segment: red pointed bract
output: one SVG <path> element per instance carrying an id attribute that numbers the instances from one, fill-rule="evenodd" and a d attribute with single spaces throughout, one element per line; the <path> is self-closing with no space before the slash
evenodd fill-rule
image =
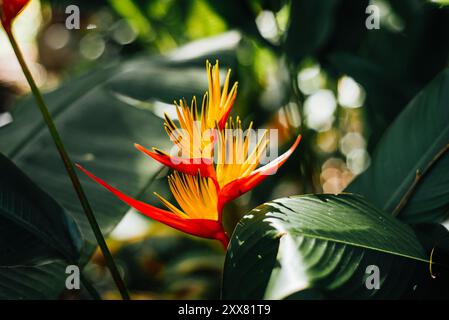
<path id="1" fill-rule="evenodd" d="M 11 28 L 12 22 L 19 14 L 29 2 L 31 0 L 3 0 L 3 1 L 0 5 L 0 16 L 1 22 L 5 29 L 10 30 Z"/>
<path id="2" fill-rule="evenodd" d="M 226 185 L 220 190 L 219 197 L 219 207 L 245 193 L 254 188 L 259 184 L 267 177 L 274 174 L 278 168 L 282 166 L 296 149 L 302 137 L 299 135 L 296 140 L 294 144 L 283 154 L 271 162 L 264 166 L 259 168 L 246 177 L 235 180 L 231 182 Z"/>
<path id="3" fill-rule="evenodd" d="M 141 146 L 142 145 L 135 144 L 136 148 L 145 154 L 164 165 L 172 169 L 186 174 L 195 175 L 199 172 L 202 177 L 209 177 L 215 179 L 216 175 L 215 170 L 213 163 L 213 159 L 201 158 L 183 158 L 170 156 L 163 153 L 153 152 Z"/>
<path id="4" fill-rule="evenodd" d="M 111 186 L 101 179 L 97 177 L 79 165 L 76 166 L 96 182 L 108 190 L 118 198 L 141 213 L 151 218 L 183 232 L 193 235 L 201 237 L 219 240 L 223 242 L 223 230 L 221 225 L 218 221 L 203 219 L 184 219 L 170 212 L 153 206 L 132 198 Z"/>

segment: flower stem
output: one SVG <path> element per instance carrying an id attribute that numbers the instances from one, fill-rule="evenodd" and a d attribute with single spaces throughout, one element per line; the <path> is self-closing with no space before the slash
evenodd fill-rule
<path id="1" fill-rule="evenodd" d="M 114 281 L 121 295 L 122 299 L 129 300 L 129 295 L 112 256 L 107 245 L 97 221 L 80 182 L 73 165 L 65 148 L 47 106 L 39 89 L 36 84 L 13 34 L 11 28 L 5 28 L 6 32 L 25 76 L 30 86 L 38 106 L 47 125 L 51 135 L 73 185 L 86 216 L 90 224 L 98 244 L 101 250 Z"/>
<path id="2" fill-rule="evenodd" d="M 80 277 L 81 282 L 84 286 L 84 287 L 94 300 L 102 300 L 100 295 L 94 287 L 88 278 L 86 278 L 81 272 Z"/>

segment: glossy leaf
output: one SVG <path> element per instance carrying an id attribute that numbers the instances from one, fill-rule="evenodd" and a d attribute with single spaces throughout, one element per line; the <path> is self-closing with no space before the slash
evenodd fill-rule
<path id="1" fill-rule="evenodd" d="M 415 281 L 420 284 L 414 287 L 414 292 L 403 298 L 413 298 L 417 295 L 427 299 L 437 298 L 438 299 L 447 299 L 449 296 L 449 286 L 447 285 L 449 282 L 449 231 L 443 225 L 427 223 L 415 225 L 412 226 L 418 239 L 422 245 L 428 257 L 431 257 L 432 263 L 431 269 L 429 264 L 427 272 L 415 273 Z M 430 273 L 433 277 L 428 277 Z"/>
<path id="2" fill-rule="evenodd" d="M 411 228 L 387 214 L 375 208 L 359 196 L 348 194 L 340 195 L 309 195 L 284 198 L 267 203 L 253 210 L 240 221 L 232 237 L 226 258 L 222 294 L 225 299 L 261 299 L 308 298 L 397 298 L 413 290 L 413 273 L 424 268 L 424 273 L 428 265 L 424 251 Z M 379 266 L 380 274 L 380 287 L 377 291 L 367 289 L 365 282 L 368 275 L 366 271 L 369 265 Z"/>

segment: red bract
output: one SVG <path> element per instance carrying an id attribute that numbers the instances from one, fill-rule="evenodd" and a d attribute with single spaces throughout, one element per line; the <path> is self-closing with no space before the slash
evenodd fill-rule
<path id="1" fill-rule="evenodd" d="M 206 177 L 210 177 L 215 179 L 215 171 L 213 163 L 213 159 L 207 158 L 182 158 L 169 155 L 157 149 L 153 148 L 154 151 L 151 151 L 138 144 L 135 144 L 135 147 L 142 152 L 165 166 L 177 171 L 192 175 L 195 175 L 199 172 L 201 176 Z"/>
<path id="2" fill-rule="evenodd" d="M 131 198 L 81 167 L 78 167 L 96 182 L 103 186 L 125 203 L 147 216 L 183 232 L 205 238 L 219 240 L 226 248 L 229 240 L 223 228 L 222 219 L 223 208 L 226 203 L 253 189 L 268 176 L 274 174 L 292 154 L 299 144 L 301 136 L 298 137 L 289 150 L 269 163 L 265 158 L 269 145 L 268 131 L 266 129 L 261 136 L 252 129 L 252 123 L 244 132 L 240 118 L 233 119 L 228 117 L 236 97 L 237 85 L 235 83 L 228 94 L 230 72 L 228 72 L 223 89 L 221 91 L 218 63 L 213 68 L 207 62 L 207 71 L 209 83 L 209 90 L 205 95 L 200 112 L 195 97 L 189 107 L 184 99 L 176 106 L 178 125 L 165 114 L 165 129 L 170 139 L 177 147 L 182 156 L 173 156 L 155 148 L 151 151 L 137 144 L 136 148 L 150 157 L 175 171 L 168 179 L 170 190 L 179 207 L 175 206 L 159 195 L 155 194 L 169 210 L 164 210 Z"/>
<path id="3" fill-rule="evenodd" d="M 302 136 L 299 135 L 291 147 L 283 154 L 269 163 L 252 171 L 247 171 L 246 175 L 235 175 L 223 173 L 217 175 L 212 159 L 202 158 L 194 159 L 174 157 L 166 154 L 158 150 L 153 152 L 139 145 L 135 145 L 137 149 L 148 155 L 160 163 L 184 174 L 195 175 L 199 173 L 201 176 L 213 179 L 218 191 L 218 211 L 221 212 L 221 210 L 226 203 L 238 197 L 251 190 L 261 183 L 267 177 L 274 174 L 287 160 L 298 146 Z M 234 162 L 230 165 L 236 165 Z M 225 178 L 220 176 L 226 176 Z"/>
<path id="4" fill-rule="evenodd" d="M 13 20 L 14 20 L 29 2 L 31 0 L 0 0 L 0 16 L 1 22 L 3 26 L 6 30 L 10 30 L 12 25 Z"/>
<path id="5" fill-rule="evenodd" d="M 210 194 L 215 192 L 213 184 L 210 189 L 204 188 L 197 194 L 196 201 L 190 208 L 186 208 L 188 212 L 184 212 L 169 205 L 170 204 L 160 197 L 171 211 L 161 209 L 132 198 L 115 188 L 111 186 L 82 167 L 78 165 L 76 166 L 92 179 L 107 189 L 117 197 L 124 202 L 141 213 L 151 218 L 178 230 L 193 235 L 210 239 L 215 239 L 221 242 L 226 249 L 229 240 L 222 226 L 221 215 L 217 211 L 217 201 L 211 201 Z M 177 190 L 173 193 L 182 194 L 177 199 L 182 208 L 190 201 L 189 194 L 183 193 L 182 190 L 172 188 L 172 191 Z M 202 185 L 197 181 L 208 179 L 189 175 L 188 177 L 198 185 Z M 179 176 L 175 174 L 172 180 L 180 181 Z"/>
<path id="6" fill-rule="evenodd" d="M 258 185 L 267 177 L 276 173 L 277 170 L 283 165 L 296 149 L 302 137 L 299 135 L 293 145 L 283 154 L 274 160 L 267 164 L 253 171 L 248 175 L 231 181 L 226 184 L 220 188 L 219 197 L 219 203 L 223 205 L 249 191 L 254 188 Z"/>

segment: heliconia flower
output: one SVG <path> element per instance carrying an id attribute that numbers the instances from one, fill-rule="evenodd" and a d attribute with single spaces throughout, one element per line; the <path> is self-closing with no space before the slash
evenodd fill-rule
<path id="1" fill-rule="evenodd" d="M 195 97 L 189 107 L 185 99 L 176 104 L 179 127 L 166 114 L 164 127 L 171 140 L 177 147 L 182 156 L 170 155 L 156 148 L 151 151 L 135 143 L 136 148 L 152 158 L 175 171 L 168 179 L 170 189 L 180 208 L 176 207 L 159 195 L 155 194 L 168 209 L 164 210 L 131 198 L 79 166 L 88 176 L 111 192 L 121 200 L 145 215 L 183 232 L 201 237 L 219 240 L 226 249 L 229 239 L 222 226 L 222 212 L 225 204 L 254 188 L 268 176 L 273 174 L 291 155 L 299 144 L 301 137 L 299 135 L 289 150 L 274 160 L 260 167 L 269 145 L 266 132 L 260 137 L 256 137 L 252 130 L 252 122 L 244 135 L 239 117 L 234 121 L 228 118 L 236 96 L 237 83 L 228 91 L 230 72 L 228 72 L 222 92 L 220 88 L 218 61 L 213 68 L 207 61 L 207 71 L 210 90 L 204 96 L 200 113 Z M 253 138 L 258 138 L 253 147 Z"/>
<path id="2" fill-rule="evenodd" d="M 155 194 L 160 200 L 170 211 L 161 209 L 130 197 L 108 184 L 79 165 L 76 166 L 95 181 L 107 189 L 121 200 L 143 214 L 178 230 L 193 235 L 210 239 L 215 239 L 221 242 L 226 249 L 229 239 L 223 228 L 221 212 L 218 212 L 218 197 L 214 183 L 210 178 L 203 178 L 198 175 L 194 176 L 175 172 L 169 178 L 169 185 L 172 193 L 181 208 L 181 210 L 156 193 Z"/>
<path id="3" fill-rule="evenodd" d="M 165 120 L 164 127 L 170 139 L 179 149 L 182 155 L 187 158 L 196 158 L 203 157 L 208 158 L 212 157 L 212 152 L 211 148 L 213 140 L 211 136 L 207 136 L 206 132 L 211 129 L 207 124 L 207 118 L 204 116 L 207 108 L 207 93 L 203 99 L 203 101 L 200 115 L 198 112 L 198 108 L 196 98 L 193 97 L 190 108 L 185 100 L 180 100 L 179 103 L 175 102 L 176 110 L 180 128 L 176 125 L 170 117 L 165 113 Z"/>
<path id="4" fill-rule="evenodd" d="M 224 185 L 224 183 L 220 186 L 219 197 L 219 210 L 225 204 L 230 201 L 253 189 L 269 176 L 274 174 L 287 160 L 291 156 L 301 140 L 301 135 L 298 135 L 298 137 L 290 148 L 283 154 L 274 160 L 263 166 L 251 171 L 247 169 L 239 176 L 234 174 L 232 179 Z"/>
<path id="5" fill-rule="evenodd" d="M 203 97 L 200 113 L 195 96 L 192 100 L 190 108 L 185 100 L 175 101 L 176 110 L 179 123 L 179 128 L 166 113 L 164 127 L 172 142 L 177 146 L 184 157 L 191 158 L 200 158 L 198 157 L 210 158 L 212 155 L 211 146 L 214 138 L 206 134 L 217 127 L 217 122 L 220 129 L 224 128 L 230 114 L 234 102 L 236 98 L 238 82 L 235 82 L 228 94 L 228 92 L 231 70 L 228 70 L 224 85 L 223 90 L 220 89 L 220 80 L 219 65 L 218 60 L 213 67 L 207 60 L 206 65 L 209 86 L 208 91 Z"/>
<path id="6" fill-rule="evenodd" d="M 215 171 L 212 161 L 213 153 L 212 149 L 214 140 L 212 135 L 218 124 L 218 128 L 224 128 L 236 98 L 238 82 L 235 82 L 228 94 L 231 70 L 228 70 L 223 89 L 224 90 L 220 90 L 220 84 L 219 61 L 213 67 L 207 60 L 206 65 L 209 86 L 208 91 L 203 97 L 201 109 L 199 113 L 196 97 L 193 97 L 190 107 L 184 99 L 175 103 L 177 115 L 179 123 L 179 128 L 167 114 L 164 115 L 165 118 L 164 127 L 171 141 L 179 148 L 180 152 L 184 157 L 178 157 L 170 156 L 162 150 L 155 148 L 151 151 L 137 144 L 136 148 L 163 164 L 175 170 L 180 166 L 184 167 L 183 173 L 196 174 L 199 170 L 202 176 L 214 177 Z M 211 135 L 207 135 L 208 131 Z"/>
<path id="7" fill-rule="evenodd" d="M 236 98 L 238 84 L 236 81 L 228 94 L 229 83 L 231 71 L 229 69 L 221 92 L 221 87 L 219 69 L 218 59 L 213 67 L 207 60 L 206 67 L 208 75 L 209 90 L 208 95 L 208 107 L 205 113 L 208 128 L 214 128 L 218 121 L 220 128 L 223 128 L 231 111 L 234 102 Z"/>
<path id="8" fill-rule="evenodd" d="M 219 198 L 218 205 L 219 212 L 226 203 L 236 198 L 254 188 L 262 182 L 267 177 L 275 173 L 287 160 L 297 147 L 301 139 L 300 134 L 291 147 L 282 155 L 267 164 L 258 168 L 262 157 L 266 155 L 269 144 L 269 140 L 266 135 L 266 131 L 258 140 L 255 145 L 250 151 L 249 144 L 253 139 L 252 122 L 244 135 L 240 119 L 238 117 L 234 123 L 231 119 L 226 125 L 224 129 L 215 131 L 215 142 L 213 152 L 217 152 L 215 166 L 212 158 L 181 158 L 171 156 L 157 149 L 151 151 L 136 143 L 136 148 L 166 166 L 178 171 L 186 174 L 195 175 L 199 172 L 202 177 L 208 177 L 212 179 L 217 186 Z"/>
<path id="9" fill-rule="evenodd" d="M 204 177 L 208 177 L 215 178 L 215 170 L 212 158 L 185 158 L 177 157 L 169 155 L 162 151 L 154 147 L 152 152 L 138 144 L 135 144 L 135 147 L 142 152 L 151 157 L 165 166 L 178 171 L 188 174 L 194 175 L 199 173 Z"/>
<path id="10" fill-rule="evenodd" d="M 92 179 L 107 189 L 124 202 L 138 211 L 147 216 L 183 232 L 205 238 L 219 240 L 226 249 L 230 238 L 225 232 L 222 223 L 222 212 L 225 204 L 257 186 L 269 175 L 273 174 L 292 154 L 300 142 L 300 135 L 291 148 L 282 155 L 266 165 L 256 169 L 262 150 L 268 145 L 264 136 L 258 140 L 257 146 L 250 154 L 248 150 L 248 140 L 240 137 L 234 138 L 220 136 L 219 152 L 226 152 L 227 146 L 231 146 L 234 150 L 238 150 L 235 156 L 241 163 L 217 165 L 217 172 L 213 171 L 211 175 L 206 171 L 201 173 L 199 169 L 203 164 L 194 167 L 190 164 L 184 165 L 187 169 L 198 168 L 197 174 L 188 171 L 184 173 L 175 171 L 168 179 L 171 192 L 181 208 L 181 210 L 156 193 L 155 194 L 170 211 L 164 210 L 132 198 L 111 186 L 85 169 L 78 165 L 77 166 Z M 149 152 L 140 146 L 144 152 Z M 207 168 L 214 168 L 213 164 Z M 236 125 L 240 125 L 239 120 Z"/>
<path id="11" fill-rule="evenodd" d="M 262 157 L 266 154 L 269 143 L 266 129 L 263 135 L 259 137 L 253 150 L 249 150 L 249 145 L 252 140 L 252 135 L 255 134 L 252 130 L 252 124 L 251 122 L 247 131 L 243 131 L 240 119 L 237 117 L 235 123 L 231 120 L 229 123 L 230 130 L 226 127 L 224 131 L 218 131 L 217 148 L 217 161 L 215 174 L 209 176 L 216 179 L 219 186 L 219 209 L 228 202 L 238 197 L 254 188 L 259 184 L 267 177 L 274 174 L 285 162 L 295 150 L 300 142 L 301 137 L 299 134 L 293 145 L 285 153 L 262 167 L 258 168 L 261 162 Z"/>
<path id="12" fill-rule="evenodd" d="M 3 26 L 6 30 L 10 30 L 12 25 L 13 20 L 17 17 L 24 8 L 29 2 L 31 0 L 0 0 L 0 19 Z"/>

